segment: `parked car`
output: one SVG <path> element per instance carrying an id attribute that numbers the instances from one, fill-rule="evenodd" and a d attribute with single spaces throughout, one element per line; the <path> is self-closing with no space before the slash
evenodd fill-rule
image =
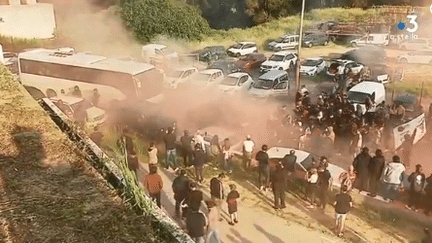
<path id="1" fill-rule="evenodd" d="M 264 54 L 258 53 L 251 53 L 253 54 L 248 54 L 243 57 L 242 57 L 236 62 L 236 66 L 243 72 L 245 72 L 249 73 L 254 69 L 258 67 L 265 61 L 266 61 L 266 56 L 265 58 Z"/>
<path id="2" fill-rule="evenodd" d="M 344 74 L 346 68 L 347 69 L 351 69 L 352 71 L 355 75 L 360 73 L 363 71 L 364 67 L 362 64 L 359 64 L 354 61 L 350 60 L 345 60 L 337 59 L 339 60 L 334 60 L 330 65 L 327 72 L 328 75 L 333 76 L 337 74 L 341 75 Z"/>
<path id="3" fill-rule="evenodd" d="M 241 72 L 236 72 L 238 73 L 233 73 L 224 78 L 219 85 L 218 90 L 224 93 L 232 94 L 234 93 L 241 92 L 245 92 L 249 90 L 252 86 L 254 81 L 253 80 L 251 76 L 247 73 Z"/>
<path id="4" fill-rule="evenodd" d="M 142 57 L 146 63 L 157 64 L 163 62 L 164 58 L 171 62 L 178 61 L 178 53 L 169 49 L 168 48 L 167 46 L 159 44 L 147 44 L 149 45 L 142 46 Z"/>
<path id="5" fill-rule="evenodd" d="M 386 46 L 389 45 L 389 34 L 370 34 L 362 37 L 361 38 L 350 41 L 351 45 L 354 46 L 376 45 Z"/>
<path id="6" fill-rule="evenodd" d="M 403 42 L 399 45 L 399 49 L 404 50 L 415 50 L 428 49 L 432 49 L 432 39 L 418 38 L 416 39 L 410 39 Z"/>
<path id="7" fill-rule="evenodd" d="M 363 109 L 366 113 L 365 102 L 369 97 L 374 105 L 367 111 L 374 112 L 376 108 L 376 105 L 381 103 L 381 102 L 386 100 L 385 88 L 383 84 L 378 82 L 370 81 L 364 81 L 354 86 L 347 92 L 348 98 L 356 109 L 358 103 Z"/>
<path id="8" fill-rule="evenodd" d="M 259 80 L 250 88 L 248 92 L 250 96 L 259 98 L 276 97 L 284 97 L 289 95 L 291 77 L 289 75 L 286 71 L 278 70 L 272 70 L 259 77 Z"/>
<path id="9" fill-rule="evenodd" d="M 209 47 L 205 47 L 202 51 L 199 52 L 199 61 L 206 62 L 212 61 L 220 59 L 225 58 L 226 54 L 226 50 L 225 47 L 221 46 L 207 46 Z"/>
<path id="10" fill-rule="evenodd" d="M 326 70 L 327 66 L 327 64 L 324 60 L 323 58 L 317 57 L 315 58 L 307 58 L 301 63 L 300 70 L 300 74 L 310 76 L 315 76 L 320 73 Z"/>
<path id="11" fill-rule="evenodd" d="M 319 157 L 315 155 L 305 151 L 290 148 L 280 147 L 271 147 L 267 152 L 269 160 L 270 167 L 274 170 L 276 165 L 283 159 L 285 155 L 289 154 L 291 150 L 294 150 L 297 158 L 296 161 L 295 171 L 293 175 L 293 180 L 299 180 L 304 182 L 306 173 L 319 162 Z M 345 170 L 339 166 L 335 165 L 329 162 L 327 169 L 328 169 L 333 179 L 332 185 L 340 187 L 340 184 L 338 179 L 341 173 L 345 172 Z"/>
<path id="12" fill-rule="evenodd" d="M 375 64 L 375 65 L 368 67 L 365 76 L 367 79 L 380 82 L 384 84 L 394 80 L 397 81 L 395 71 L 387 65 L 383 64 Z"/>
<path id="13" fill-rule="evenodd" d="M 239 69 L 236 63 L 237 61 L 237 60 L 233 58 L 229 58 L 227 59 L 219 60 L 214 62 L 210 65 L 207 67 L 210 69 L 221 69 L 225 76 L 231 73 L 239 71 Z"/>
<path id="14" fill-rule="evenodd" d="M 256 43 L 252 42 L 238 42 L 237 44 L 231 47 L 227 50 L 227 54 L 230 56 L 238 57 L 240 56 L 244 56 L 244 55 L 258 52 L 258 49 Z"/>
<path id="15" fill-rule="evenodd" d="M 194 85 L 199 85 L 203 87 L 205 87 L 219 84 L 224 78 L 224 76 L 222 70 L 218 69 L 207 69 L 201 71 L 192 77 L 191 76 L 190 82 Z"/>
<path id="16" fill-rule="evenodd" d="M 281 51 L 276 53 L 275 53 L 266 61 L 261 64 L 260 68 L 260 72 L 267 72 L 271 70 L 287 70 L 294 66 L 297 60 L 297 54 L 289 51 Z"/>
<path id="17" fill-rule="evenodd" d="M 73 119 L 73 114 L 80 106 L 86 110 L 87 116 L 87 121 L 85 125 L 85 129 L 91 129 L 98 125 L 102 125 L 106 120 L 106 113 L 104 110 L 94 106 L 89 102 L 81 98 L 70 96 L 60 96 L 56 97 L 51 97 L 50 100 L 71 119 Z"/>
<path id="18" fill-rule="evenodd" d="M 302 41 L 303 43 L 302 45 L 310 48 L 313 46 L 319 45 L 323 45 L 325 46 L 328 44 L 329 40 L 328 36 L 324 33 L 318 32 L 312 32 L 307 34 L 306 34 Z"/>
<path id="19" fill-rule="evenodd" d="M 268 45 L 269 49 L 276 51 L 279 51 L 288 49 L 292 49 L 296 48 L 299 44 L 299 35 L 285 35 L 272 42 L 271 41 Z"/>
<path id="20" fill-rule="evenodd" d="M 167 88 L 177 89 L 178 85 L 183 83 L 189 80 L 192 75 L 198 72 L 197 68 L 193 67 L 183 67 L 174 70 L 168 71 L 165 76 L 164 86 Z"/>
<path id="21" fill-rule="evenodd" d="M 407 54 L 403 55 L 397 57 L 399 63 L 408 64 L 428 64 L 432 65 L 432 49 L 430 50 L 423 50 L 419 51 L 411 52 Z"/>

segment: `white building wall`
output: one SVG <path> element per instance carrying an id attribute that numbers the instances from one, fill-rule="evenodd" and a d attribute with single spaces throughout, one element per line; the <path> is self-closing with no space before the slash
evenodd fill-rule
<path id="1" fill-rule="evenodd" d="M 56 25 L 53 4 L 37 3 L 36 4 L 26 5 L 0 5 L 0 35 L 22 38 L 30 38 L 45 39 L 54 37 L 54 33 Z"/>

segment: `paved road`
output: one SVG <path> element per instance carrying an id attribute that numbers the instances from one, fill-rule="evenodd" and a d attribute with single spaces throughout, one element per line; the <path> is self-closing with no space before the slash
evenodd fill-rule
<path id="1" fill-rule="evenodd" d="M 225 188 L 230 183 L 235 183 L 241 196 L 238 204 L 239 210 L 239 223 L 233 226 L 228 225 L 228 215 L 225 203 L 223 210 L 224 212 L 224 219 L 218 227 L 220 231 L 222 240 L 226 243 L 253 243 L 257 242 L 262 243 L 306 242 L 346 242 L 342 239 L 338 238 L 333 235 L 314 229 L 305 226 L 292 220 L 281 217 L 282 212 L 276 213 L 272 207 L 272 203 L 266 195 L 259 193 L 255 186 L 249 183 L 239 184 L 232 181 L 225 181 Z M 173 192 L 171 188 L 172 181 L 175 177 L 173 170 L 167 171 L 163 169 L 158 171 L 164 182 L 162 200 L 162 204 L 166 212 L 172 217 L 175 215 Z M 205 200 L 209 198 L 208 183 L 208 179 L 201 189 L 205 195 Z M 144 165 L 143 174 L 147 174 L 148 165 Z M 176 222 L 182 227 L 184 227 L 184 223 L 178 220 Z M 202 205 L 202 211 L 207 212 L 204 205 Z"/>

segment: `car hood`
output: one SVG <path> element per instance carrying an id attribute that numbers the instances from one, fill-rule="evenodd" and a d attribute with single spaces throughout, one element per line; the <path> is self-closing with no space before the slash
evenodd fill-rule
<path id="1" fill-rule="evenodd" d="M 258 97 L 266 97 L 270 96 L 271 90 L 262 89 L 258 89 L 254 87 L 253 87 L 248 91 L 251 96 Z"/>
<path id="2" fill-rule="evenodd" d="M 262 63 L 262 65 L 268 66 L 273 66 L 271 67 L 275 66 L 279 66 L 282 62 L 270 61 L 268 60 Z"/>
<path id="3" fill-rule="evenodd" d="M 318 68 L 315 66 L 301 66 L 300 68 L 300 72 L 308 72 L 316 70 Z"/>
<path id="4" fill-rule="evenodd" d="M 243 60 L 239 60 L 234 64 L 238 67 L 243 67 L 247 65 L 247 64 L 251 62 L 249 61 Z"/>
<path id="5" fill-rule="evenodd" d="M 233 52 L 238 52 L 242 50 L 240 49 L 235 48 L 231 48 L 227 50 Z"/>
<path id="6" fill-rule="evenodd" d="M 86 108 L 87 115 L 89 120 L 95 121 L 100 119 L 104 117 L 106 112 L 103 110 L 97 107 L 94 107 L 94 106 L 87 109 Z"/>
<path id="7" fill-rule="evenodd" d="M 236 86 L 238 85 L 232 86 L 220 84 L 218 87 L 218 90 L 221 92 L 228 93 L 232 93 L 237 91 L 242 87 Z"/>

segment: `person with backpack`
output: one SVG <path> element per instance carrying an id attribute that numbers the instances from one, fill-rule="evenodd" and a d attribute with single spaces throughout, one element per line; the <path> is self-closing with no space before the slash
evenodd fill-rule
<path id="1" fill-rule="evenodd" d="M 208 224 L 207 217 L 199 210 L 192 209 L 188 211 L 186 219 L 186 227 L 190 236 L 195 243 L 205 243 L 206 228 Z"/>
<path id="2" fill-rule="evenodd" d="M 217 178 L 215 177 L 211 179 L 210 184 L 210 193 L 213 201 L 215 202 L 217 210 L 219 217 L 218 215 L 220 222 L 222 219 L 222 209 L 221 209 L 223 201 L 225 197 L 224 194 L 224 190 L 223 179 L 225 178 L 225 174 L 224 173 L 220 173 Z"/>
<path id="3" fill-rule="evenodd" d="M 180 217 L 180 207 L 181 203 L 187 196 L 190 188 L 189 187 L 190 181 L 188 177 L 186 175 L 186 170 L 182 169 L 180 171 L 180 175 L 174 179 L 172 186 L 172 188 L 174 193 L 175 205 L 175 211 L 176 217 Z"/>
<path id="4" fill-rule="evenodd" d="M 406 206 L 407 209 L 417 211 L 417 210 L 420 206 L 420 201 L 423 189 L 424 189 L 425 181 L 426 179 L 424 173 L 422 173 L 422 167 L 419 163 L 416 166 L 416 171 L 411 174 L 408 178 L 408 180 L 410 183 L 409 198 L 409 202 Z"/>

